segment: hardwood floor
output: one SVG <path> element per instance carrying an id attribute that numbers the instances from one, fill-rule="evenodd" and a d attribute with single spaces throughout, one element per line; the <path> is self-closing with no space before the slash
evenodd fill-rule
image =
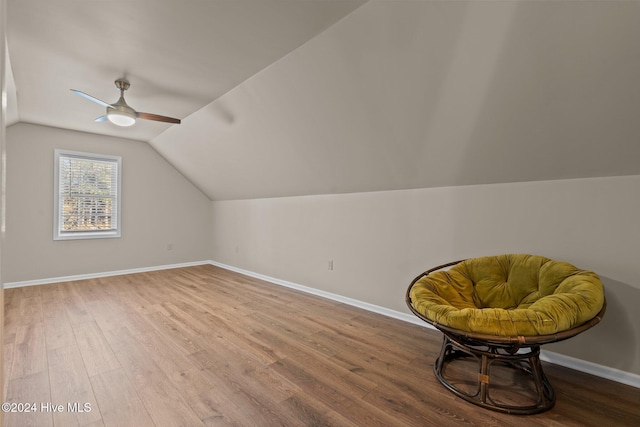
<path id="1" fill-rule="evenodd" d="M 477 408 L 453 396 L 433 377 L 432 366 L 441 346 L 441 335 L 435 331 L 206 265 L 74 282 L 11 289 L 5 290 L 5 401 L 35 404 L 35 413 L 5 413 L 6 426 L 204 426 L 443 426 L 476 425 L 587 426 L 640 425 L 640 390 L 546 363 L 544 368 L 555 388 L 558 400 L 553 410 L 534 416 L 511 416 Z"/>

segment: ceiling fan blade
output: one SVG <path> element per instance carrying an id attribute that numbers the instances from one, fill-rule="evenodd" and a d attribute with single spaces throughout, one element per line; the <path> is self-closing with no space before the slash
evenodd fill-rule
<path id="1" fill-rule="evenodd" d="M 180 124 L 182 120 L 174 118 L 155 114 L 139 112 L 137 112 L 137 116 L 142 119 L 151 120 L 170 123 L 176 124 Z"/>
<path id="2" fill-rule="evenodd" d="M 108 121 L 108 117 L 106 115 L 102 115 L 104 116 L 101 116 L 95 119 L 95 122 L 103 122 Z"/>
<path id="3" fill-rule="evenodd" d="M 96 103 L 101 105 L 104 107 L 109 107 L 110 105 L 105 102 L 98 99 L 81 91 L 73 89 L 69 89 L 76 94 Z"/>

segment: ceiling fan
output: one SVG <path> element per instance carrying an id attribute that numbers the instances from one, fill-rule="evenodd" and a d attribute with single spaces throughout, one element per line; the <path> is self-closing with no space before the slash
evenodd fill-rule
<path id="1" fill-rule="evenodd" d="M 124 79 L 119 79 L 114 82 L 116 86 L 120 91 L 120 98 L 115 104 L 109 104 L 79 90 L 71 89 L 72 92 L 98 104 L 106 108 L 106 114 L 95 119 L 96 122 L 103 122 L 107 120 L 119 126 L 130 126 L 134 124 L 137 118 L 143 119 L 170 123 L 175 124 L 180 124 L 182 120 L 171 117 L 148 113 L 137 112 L 126 103 L 124 99 L 124 92 L 130 87 L 130 83 Z"/>

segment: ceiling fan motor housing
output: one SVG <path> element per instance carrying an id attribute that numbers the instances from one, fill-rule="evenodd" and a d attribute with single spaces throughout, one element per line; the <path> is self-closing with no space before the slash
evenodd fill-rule
<path id="1" fill-rule="evenodd" d="M 124 79 L 119 79 L 115 81 L 116 87 L 120 90 L 121 94 L 120 98 L 116 103 L 109 106 L 106 111 L 107 117 L 111 122 L 120 126 L 130 126 L 134 124 L 137 117 L 137 114 L 135 110 L 127 105 L 124 99 L 124 92 L 130 87 L 130 83 Z"/>

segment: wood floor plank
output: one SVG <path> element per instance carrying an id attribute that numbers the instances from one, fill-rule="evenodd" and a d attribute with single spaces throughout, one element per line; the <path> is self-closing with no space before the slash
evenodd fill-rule
<path id="1" fill-rule="evenodd" d="M 5 290 L 5 394 L 10 402 L 60 403 L 88 401 L 92 407 L 91 414 L 59 413 L 5 414 L 6 425 L 169 426 L 435 426 L 481 425 L 506 426 L 619 426 L 640 425 L 640 390 L 550 364 L 543 364 L 558 396 L 556 406 L 546 413 L 525 417 L 507 415 L 479 408 L 458 398 L 442 386 L 433 375 L 433 364 L 439 353 L 442 338 L 439 332 L 215 267 L 206 265 Z M 494 378 L 503 382 L 510 392 L 519 386 L 509 374 Z"/>
<path id="2" fill-rule="evenodd" d="M 182 349 L 185 354 L 191 354 L 202 350 L 202 346 L 200 345 L 196 335 L 192 334 L 180 326 L 174 319 L 159 312 L 158 312 L 147 315 L 147 317 L 164 338 L 172 341 Z"/>
<path id="3" fill-rule="evenodd" d="M 70 322 L 62 303 L 54 305 L 50 305 L 49 310 L 46 314 L 44 323 L 46 344 L 47 348 L 50 349 L 69 346 L 74 344 L 76 338 Z"/>
<path id="4" fill-rule="evenodd" d="M 122 304 L 120 297 L 113 297 L 99 301 L 91 301 L 86 303 L 86 307 L 92 314 L 94 320 L 101 330 L 111 330 L 120 328 L 122 325 L 122 320 L 128 316 L 127 307 L 123 302 Z"/>
<path id="5" fill-rule="evenodd" d="M 19 314 L 19 323 L 23 325 L 30 325 L 38 323 L 42 323 L 43 319 L 42 312 L 42 300 L 39 294 L 32 293 L 29 297 L 23 297 L 21 300 Z"/>
<path id="6" fill-rule="evenodd" d="M 98 374 L 90 378 L 96 399 L 99 403 L 99 407 L 105 427 L 128 427 L 130 426 L 151 427 L 155 425 L 138 395 L 135 389 L 130 382 L 123 370 L 119 368 L 114 370 Z"/>
<path id="7" fill-rule="evenodd" d="M 306 367 L 289 358 L 274 363 L 274 369 L 293 382 L 299 385 L 305 392 L 340 414 L 346 417 L 357 416 L 358 421 L 367 426 L 399 426 L 403 425 L 390 415 L 367 403 L 357 398 L 352 398 L 349 390 L 343 388 L 343 384 L 335 384 L 326 380 L 317 368 L 312 372 Z"/>
<path id="8" fill-rule="evenodd" d="M 144 349 L 124 326 L 120 330 L 109 331 L 105 335 L 129 380 L 133 385 L 154 422 L 158 426 L 197 426 L 202 425 L 201 421 L 185 402 L 180 391 L 175 388 L 161 369 L 155 363 Z"/>
<path id="9" fill-rule="evenodd" d="M 241 383 L 235 382 L 233 378 L 220 371 L 215 372 L 211 369 L 203 369 L 201 372 L 213 386 L 207 392 L 200 395 L 200 399 L 219 412 L 217 416 L 205 418 L 202 422 L 211 425 L 216 425 L 259 426 L 281 426 L 296 425 L 292 421 L 291 414 L 281 411 L 281 406 L 267 400 L 265 405 L 265 399 L 269 399 L 269 393 L 262 392 L 264 396 L 255 395 L 256 391 L 255 387 L 246 387 Z"/>
<path id="10" fill-rule="evenodd" d="M 163 372 L 169 377 L 175 373 L 187 372 L 197 366 L 193 362 L 184 352 L 181 348 L 172 341 L 166 339 L 156 331 L 149 331 L 146 333 L 136 336 L 136 340 L 145 350 L 150 357 Z"/>
<path id="11" fill-rule="evenodd" d="M 163 310 L 162 314 L 166 316 L 179 326 L 183 330 L 192 336 L 201 336 L 206 335 L 212 332 L 211 324 L 207 322 L 207 318 L 200 314 L 198 308 L 194 305 L 181 301 L 175 301 L 162 303 L 161 306 Z"/>
<path id="12" fill-rule="evenodd" d="M 7 393 L 5 399 L 6 402 L 19 404 L 31 404 L 35 406 L 35 410 L 28 412 L 13 412 L 9 411 L 4 413 L 4 427 L 11 427 L 13 426 L 22 427 L 28 426 L 41 427 L 53 426 L 53 414 L 42 410 L 41 404 L 51 401 L 48 371 L 42 371 L 37 373 L 25 375 L 21 377 L 10 380 Z"/>
<path id="13" fill-rule="evenodd" d="M 68 426 L 85 426 L 102 420 L 101 415 L 83 361 L 80 351 L 76 345 L 49 349 L 48 352 L 49 375 L 51 391 L 51 401 L 53 405 L 60 405 L 63 411 L 53 412 L 54 424 Z"/>
<path id="14" fill-rule="evenodd" d="M 14 379 L 48 370 L 47 362 L 46 343 L 44 325 L 40 323 L 19 326 L 16 333 L 15 350 L 14 358 L 9 378 Z"/>
<path id="15" fill-rule="evenodd" d="M 88 322 L 94 320 L 87 308 L 84 300 L 82 296 L 82 292 L 86 287 L 91 285 L 88 283 L 82 283 L 86 286 L 79 287 L 77 283 L 67 282 L 59 284 L 59 288 L 64 307 L 71 324 Z"/>
<path id="16" fill-rule="evenodd" d="M 271 371 L 264 365 L 260 359 L 238 347 L 231 341 L 218 340 L 209 344 L 206 350 L 192 354 L 192 359 L 203 369 L 208 369 L 217 373 L 219 377 L 236 386 L 248 386 L 259 389 L 268 394 L 275 403 L 286 399 L 300 389 L 295 385 Z"/>
<path id="17" fill-rule="evenodd" d="M 19 318 L 20 302 L 22 291 L 21 293 L 22 288 L 4 289 L 4 333 L 9 334 L 15 332 L 19 324 Z"/>
<path id="18" fill-rule="evenodd" d="M 208 419 L 215 419 L 220 422 L 224 415 L 219 405 L 212 405 L 210 401 L 205 398 L 208 392 L 215 387 L 202 368 L 197 367 L 194 362 L 191 369 L 175 371 L 169 374 L 169 378 L 174 385 L 179 389 L 184 390 L 184 396 L 187 403 L 194 412 L 201 420 Z"/>
<path id="19" fill-rule="evenodd" d="M 15 355 L 15 341 L 16 333 L 12 332 L 8 334 L 5 331 L 4 335 L 3 352 L 3 370 L 4 368 L 3 377 L 3 383 L 2 385 L 3 389 L 2 396 L 7 396 L 8 391 L 9 379 L 13 364 Z"/>
<path id="20" fill-rule="evenodd" d="M 76 324 L 73 328 L 75 338 L 83 359 L 87 374 L 89 377 L 121 367 L 116 357 L 96 322 L 91 322 Z"/>
<path id="21" fill-rule="evenodd" d="M 301 426 L 330 426 L 353 427 L 358 427 L 362 426 L 359 420 L 351 420 L 338 413 L 312 396 L 306 393 L 298 393 L 281 404 L 296 417 L 302 423 Z"/>

